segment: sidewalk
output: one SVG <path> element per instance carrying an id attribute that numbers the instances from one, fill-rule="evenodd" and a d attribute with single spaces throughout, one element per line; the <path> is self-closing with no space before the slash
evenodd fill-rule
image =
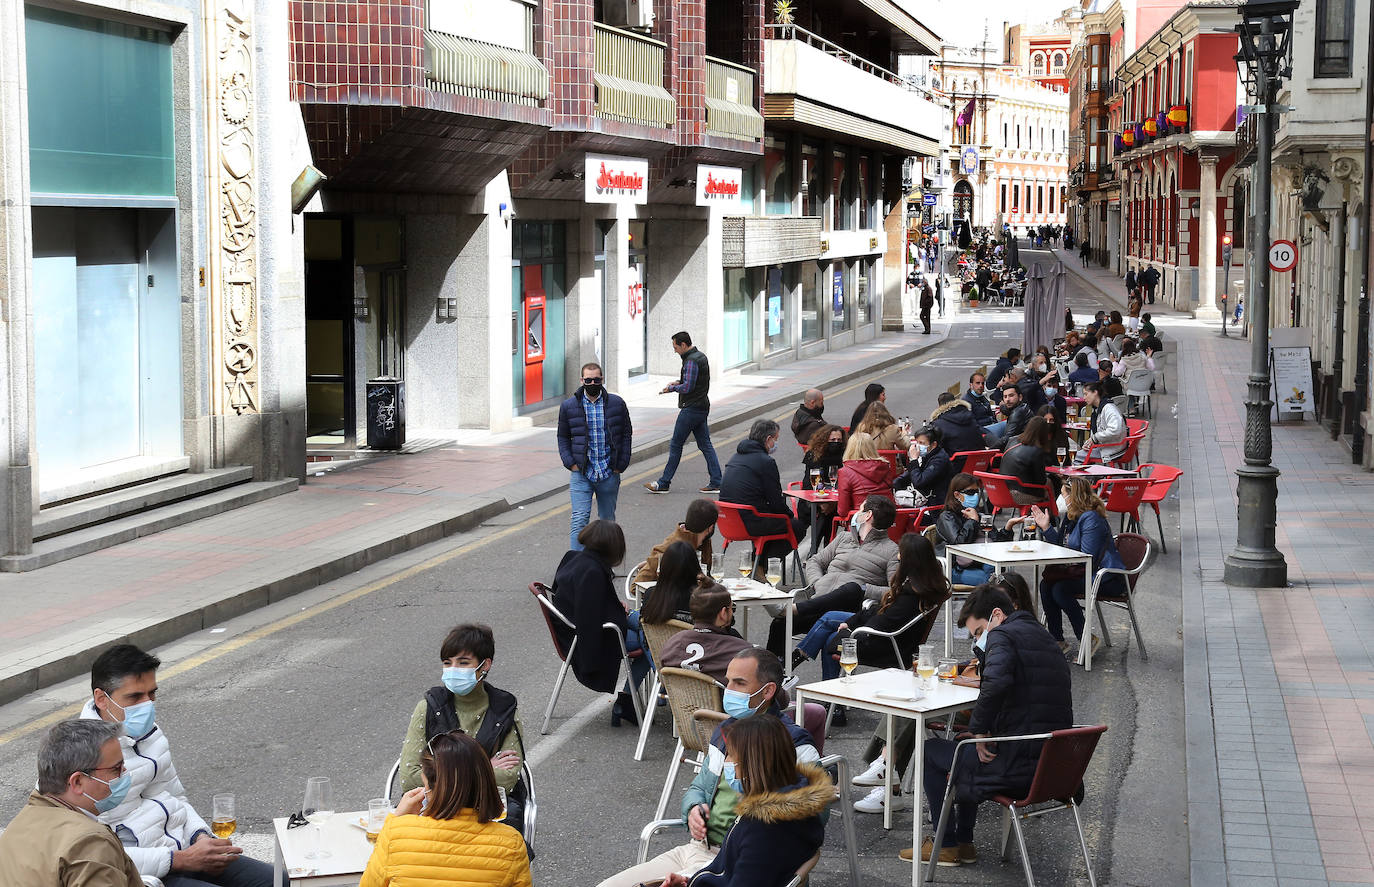
<path id="1" fill-rule="evenodd" d="M 1180 480 L 1185 711 L 1190 857 L 1193 885 L 1341 885 L 1374 883 L 1374 597 L 1364 577 L 1374 574 L 1374 476 L 1351 465 L 1348 453 L 1313 423 L 1273 427 L 1273 464 L 1280 469 L 1278 546 L 1287 559 L 1290 588 L 1236 589 L 1222 583 L 1223 559 L 1236 542 L 1235 468 L 1243 463 L 1245 398 L 1250 342 L 1237 338 L 1224 339 L 1194 321 L 1171 329 L 1178 340 L 1179 436 L 1184 479 Z"/>
<path id="2" fill-rule="evenodd" d="M 7 617 L 0 625 L 0 704 L 86 671 L 100 650 L 119 641 L 153 647 L 355 571 L 376 561 L 476 526 L 498 514 L 567 489 L 568 476 L 557 455 L 555 428 L 550 426 L 497 434 L 472 431 L 445 448 L 370 460 L 349 468 L 313 474 L 299 491 L 27 573 L 0 575 L 0 603 Z M 949 325 L 941 323 L 934 335 L 884 333 L 873 341 L 767 370 L 721 374 L 712 381 L 712 430 L 778 411 L 798 402 L 807 387 L 832 388 L 899 364 L 944 342 Z M 675 396 L 657 394 L 668 379 L 650 376 L 619 393 L 630 403 L 635 429 L 635 469 L 662 461 L 677 414 Z M 701 485 L 707 479 L 680 472 L 676 483 Z M 833 408 L 850 409 L 849 397 Z"/>

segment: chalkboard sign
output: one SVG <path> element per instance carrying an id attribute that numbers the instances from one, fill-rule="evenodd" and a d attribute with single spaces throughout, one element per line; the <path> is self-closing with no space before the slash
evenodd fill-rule
<path id="1" fill-rule="evenodd" d="M 367 446 L 371 449 L 401 449 L 405 441 L 404 401 L 404 382 L 397 379 L 379 378 L 369 380 L 366 387 L 367 415 Z"/>
<path id="2" fill-rule="evenodd" d="M 1302 421 L 1309 413 L 1315 420 L 1315 399 L 1309 345 L 1270 348 L 1270 361 L 1276 417 L 1278 421 L 1293 420 Z"/>

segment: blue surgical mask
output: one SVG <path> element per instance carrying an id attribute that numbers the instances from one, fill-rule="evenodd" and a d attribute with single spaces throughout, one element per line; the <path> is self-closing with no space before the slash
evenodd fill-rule
<path id="1" fill-rule="evenodd" d="M 1058 390 L 1056 387 L 1046 387 L 1043 389 L 1046 397 L 1052 399 L 1057 396 Z"/>
<path id="2" fill-rule="evenodd" d="M 110 699 L 111 704 L 121 709 L 123 716 L 122 723 L 126 733 L 131 739 L 138 740 L 147 735 L 153 728 L 155 720 L 155 702 L 150 700 L 124 708 L 115 703 Z"/>
<path id="3" fill-rule="evenodd" d="M 723 709 L 731 718 L 742 719 L 753 715 L 759 710 L 751 705 L 752 695 L 733 689 L 726 689 L 723 693 Z"/>
<path id="4" fill-rule="evenodd" d="M 88 773 L 84 774 L 91 778 L 106 785 L 110 788 L 110 793 L 105 799 L 95 799 L 88 795 L 82 794 L 94 801 L 97 813 L 104 813 L 114 809 L 123 802 L 131 786 L 131 774 L 126 770 L 121 776 L 112 782 L 105 781 Z"/>
<path id="5" fill-rule="evenodd" d="M 918 458 L 923 458 L 927 453 L 929 449 L 928 445 L 917 443 L 916 447 Z"/>
<path id="6" fill-rule="evenodd" d="M 727 761 L 723 764 L 722 776 L 730 787 L 738 794 L 743 794 L 743 790 L 742 781 L 737 777 L 736 766 L 735 762 Z"/>
<path id="7" fill-rule="evenodd" d="M 977 493 L 971 493 L 963 495 L 963 505 L 967 508 L 978 508 L 981 496 Z"/>
<path id="8" fill-rule="evenodd" d="M 479 683 L 478 670 L 474 668 L 452 667 L 444 667 L 442 674 L 442 681 L 445 687 L 457 696 L 465 696 L 472 692 Z"/>

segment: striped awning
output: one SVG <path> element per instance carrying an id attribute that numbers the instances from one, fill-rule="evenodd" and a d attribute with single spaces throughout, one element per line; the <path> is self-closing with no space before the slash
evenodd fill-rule
<path id="1" fill-rule="evenodd" d="M 521 51 L 442 32 L 429 30 L 425 32 L 425 72 L 428 85 L 433 90 L 492 100 L 537 105 L 550 95 L 550 78 L 548 72 L 535 56 Z"/>
<path id="2" fill-rule="evenodd" d="M 764 130 L 764 120 L 761 114 L 751 106 L 718 98 L 707 96 L 705 102 L 707 115 L 706 126 L 708 133 L 746 140 L 759 140 L 763 138 Z"/>
<path id="3" fill-rule="evenodd" d="M 598 116 L 635 124 L 665 127 L 671 126 L 676 121 L 676 105 L 672 95 L 661 86 L 615 76 L 597 71 L 592 75 L 596 89 L 596 110 Z"/>

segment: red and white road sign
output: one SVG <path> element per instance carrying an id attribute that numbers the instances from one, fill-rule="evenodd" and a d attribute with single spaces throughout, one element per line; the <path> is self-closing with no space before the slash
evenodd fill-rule
<path id="1" fill-rule="evenodd" d="M 1296 267 L 1298 260 L 1298 252 L 1296 244 L 1288 240 L 1276 240 L 1271 243 L 1268 256 L 1270 268 L 1276 272 L 1287 272 L 1292 270 Z"/>

